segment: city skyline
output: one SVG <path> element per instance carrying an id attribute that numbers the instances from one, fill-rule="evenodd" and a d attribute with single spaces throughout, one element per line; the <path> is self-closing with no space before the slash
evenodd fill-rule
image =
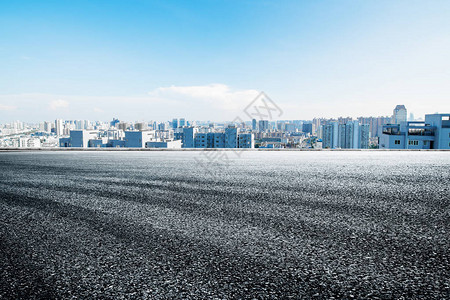
<path id="1" fill-rule="evenodd" d="M 107 120 L 113 116 L 129 120 L 153 119 L 160 121 L 180 116 L 195 120 L 231 120 L 261 91 L 265 91 L 284 111 L 283 119 L 310 119 L 314 117 L 361 116 L 379 116 L 390 114 L 392 103 L 402 103 L 419 118 L 431 113 L 448 111 L 449 88 L 447 71 L 450 67 L 449 11 L 450 3 L 444 1 L 422 2 L 418 1 L 310 2 L 282 1 L 201 1 L 188 3 L 177 1 L 132 1 L 132 5 L 120 1 L 76 2 L 22 1 L 0 3 L 0 65 L 3 71 L 0 75 L 0 121 L 5 122 L 16 120 L 34 121 L 60 119 L 76 119 Z"/>
<path id="2" fill-rule="evenodd" d="M 373 114 L 363 115 L 356 115 L 352 116 L 348 114 L 326 116 L 314 116 L 310 118 L 303 119 L 299 118 L 286 118 L 283 113 L 279 118 L 258 118 L 256 119 L 252 118 L 242 119 L 239 117 L 237 122 L 236 117 L 228 119 L 210 119 L 212 118 L 200 119 L 188 118 L 182 115 L 178 115 L 168 114 L 168 118 L 148 118 L 142 117 L 134 119 L 119 118 L 120 112 L 100 119 L 82 117 L 76 118 L 60 118 L 62 117 L 44 119 L 41 117 L 32 121 L 20 119 L 2 120 L 1 125 L 11 124 L 15 122 L 22 122 L 26 124 L 38 124 L 44 122 L 51 122 L 56 120 L 73 121 L 109 122 L 116 119 L 125 122 L 145 122 L 170 123 L 174 120 L 184 120 L 189 122 L 212 123 L 219 124 L 238 123 L 241 121 L 250 124 L 255 120 L 266 120 L 270 122 L 276 122 L 299 121 L 310 122 L 316 120 L 328 120 L 349 119 L 372 118 L 392 118 L 392 122 L 394 122 L 395 114 L 395 108 L 393 113 L 387 113 L 380 115 Z M 419 115 L 409 110 L 405 120 L 412 121 L 424 119 L 424 115 L 433 113 L 429 110 L 430 112 L 423 115 Z M 434 111 L 433 114 L 444 113 L 446 112 L 440 112 Z M 402 104 L 397 106 L 406 107 Z M 242 111 L 239 112 L 242 116 Z"/>
<path id="3" fill-rule="evenodd" d="M 131 122 L 114 118 L 110 121 L 70 120 L 57 119 L 53 122 L 44 121 L 37 124 L 26 124 L 20 121 L 0 125 L 0 147 L 25 148 L 144 148 L 164 148 L 168 149 L 195 148 L 257 148 L 268 149 L 272 148 L 335 149 L 416 149 L 450 149 L 449 114 L 426 114 L 424 120 L 415 119 L 413 113 L 408 114 L 407 108 L 403 104 L 396 105 L 391 116 L 367 117 L 358 117 L 355 121 L 352 117 L 326 118 L 315 118 L 311 120 L 272 120 L 273 115 L 281 116 L 283 111 L 262 92 L 244 111 L 250 117 L 255 116 L 251 121 L 244 121 L 238 115 L 232 122 L 194 121 L 184 118 L 174 118 L 168 121 L 159 122 L 155 121 Z"/>
<path id="4" fill-rule="evenodd" d="M 234 120 L 215 120 L 211 119 L 201 120 L 190 119 L 185 117 L 173 116 L 165 120 L 149 119 L 124 119 L 113 116 L 107 120 L 103 119 L 94 120 L 85 118 L 69 119 L 57 118 L 54 120 L 45 120 L 41 119 L 35 122 L 29 122 L 22 120 L 13 120 L 9 122 L 0 123 L 2 126 L 14 124 L 18 122 L 31 125 L 40 125 L 59 121 L 68 122 L 74 122 L 111 123 L 115 122 L 128 124 L 131 123 L 152 125 L 155 124 L 165 124 L 171 128 L 175 121 L 181 127 L 190 126 L 198 124 L 206 125 L 211 124 L 227 125 L 228 124 L 239 124 L 244 123 L 253 127 L 257 127 L 261 126 L 261 122 L 266 122 L 276 126 L 276 124 L 294 122 L 300 122 L 313 123 L 317 121 L 348 121 L 366 119 L 389 119 L 391 124 L 399 124 L 408 121 L 423 121 L 423 117 L 418 117 L 412 112 L 408 111 L 404 104 L 400 104 L 396 105 L 391 114 L 381 115 L 360 116 L 354 117 L 348 115 L 344 115 L 328 117 L 315 117 L 311 119 L 294 119 L 282 118 L 284 112 L 280 112 L 279 118 L 276 118 L 272 115 L 264 115 L 269 111 L 275 109 L 268 107 L 259 107 L 259 110 L 257 104 L 253 103 L 253 108 L 251 104 L 247 108 L 249 111 L 256 108 L 258 113 L 254 115 L 251 119 L 243 119 L 239 116 L 234 118 Z M 173 126 L 174 129 L 179 126 Z M 401 111 L 399 114 L 399 108 Z"/>

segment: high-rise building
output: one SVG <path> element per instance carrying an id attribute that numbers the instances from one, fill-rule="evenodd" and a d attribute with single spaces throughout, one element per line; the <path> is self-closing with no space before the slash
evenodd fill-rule
<path id="1" fill-rule="evenodd" d="M 360 136 L 359 138 L 360 142 L 359 147 L 362 149 L 368 149 L 369 147 L 370 128 L 369 124 L 363 124 L 361 125 L 360 126 Z"/>
<path id="2" fill-rule="evenodd" d="M 83 130 L 84 128 L 84 122 L 81 120 L 76 120 L 75 123 L 75 129 L 78 130 Z"/>
<path id="3" fill-rule="evenodd" d="M 117 124 L 117 128 L 120 130 L 125 131 L 127 130 L 129 125 L 127 125 L 129 124 L 125 122 L 121 122 Z"/>
<path id="4" fill-rule="evenodd" d="M 345 148 L 348 149 L 358 149 L 359 147 L 360 142 L 359 137 L 359 122 L 357 121 L 351 121 L 345 125 L 346 129 L 345 136 Z"/>
<path id="5" fill-rule="evenodd" d="M 179 121 L 179 127 L 183 127 L 187 125 L 186 124 L 185 118 L 180 118 Z"/>
<path id="6" fill-rule="evenodd" d="M 285 129 L 285 123 L 286 125 L 285 121 L 277 121 L 276 124 L 276 130 L 280 131 L 284 131 Z"/>
<path id="7" fill-rule="evenodd" d="M 361 124 L 357 121 L 351 121 L 345 124 L 339 124 L 339 121 L 332 121 L 327 124 L 322 125 L 321 129 L 322 133 L 322 148 L 360 149 L 367 149 L 369 145 L 369 124 Z"/>
<path id="8" fill-rule="evenodd" d="M 227 126 L 229 127 L 225 128 L 225 148 L 238 148 L 238 132 L 239 132 L 238 128 L 237 128 L 233 126 Z"/>
<path id="9" fill-rule="evenodd" d="M 312 135 L 313 127 L 312 123 L 303 123 L 302 126 L 302 132 L 306 133 L 310 133 L 308 134 Z"/>
<path id="10" fill-rule="evenodd" d="M 63 131 L 64 127 L 63 121 L 64 120 L 59 119 L 55 120 L 55 132 L 57 136 L 59 136 L 63 135 Z"/>
<path id="11" fill-rule="evenodd" d="M 252 130 L 255 131 L 257 130 L 257 123 L 256 119 L 253 119 L 252 122 Z"/>
<path id="12" fill-rule="evenodd" d="M 325 125 L 321 125 L 323 126 L 322 133 L 322 147 L 325 148 L 338 148 L 339 146 L 338 142 L 339 140 L 339 123 L 336 121 L 332 121 Z"/>
<path id="13" fill-rule="evenodd" d="M 407 120 L 407 110 L 405 106 L 403 105 L 397 105 L 393 111 L 393 118 L 392 123 L 395 124 L 401 124 L 401 122 L 406 122 Z"/>
<path id="14" fill-rule="evenodd" d="M 333 140 L 333 134 L 332 125 L 330 124 L 325 124 L 327 125 L 322 125 L 322 148 L 332 148 Z"/>
<path id="15" fill-rule="evenodd" d="M 139 122 L 135 123 L 135 127 L 134 125 L 135 130 L 142 131 L 148 129 L 148 125 L 146 123 L 142 122 Z"/>
<path id="16" fill-rule="evenodd" d="M 321 125 L 323 125 L 327 123 L 327 120 L 323 118 L 314 118 L 312 121 L 312 135 L 320 136 Z"/>
<path id="17" fill-rule="evenodd" d="M 338 123 L 341 124 L 346 124 L 352 121 L 353 120 L 352 117 L 339 117 L 338 119 Z"/>
<path id="18" fill-rule="evenodd" d="M 167 123 L 161 122 L 163 123 L 159 123 L 157 127 L 159 129 L 157 130 L 164 131 L 169 127 L 165 124 Z"/>
<path id="19" fill-rule="evenodd" d="M 338 147 L 341 148 L 345 149 L 346 147 L 346 125 L 344 124 L 339 124 L 338 127 Z"/>
<path id="20" fill-rule="evenodd" d="M 296 125 L 293 123 L 285 123 L 284 126 L 284 131 L 287 132 L 295 132 L 296 130 Z"/>
<path id="21" fill-rule="evenodd" d="M 174 129 L 178 128 L 178 119 L 176 118 L 174 118 L 172 122 L 172 128 L 174 128 Z"/>
<path id="22" fill-rule="evenodd" d="M 259 120 L 258 125 L 259 132 L 263 132 L 268 130 L 269 128 L 269 121 L 267 120 Z"/>
<path id="23" fill-rule="evenodd" d="M 52 129 L 52 123 L 50 122 L 45 121 L 44 124 L 44 131 L 48 133 L 50 133 Z"/>

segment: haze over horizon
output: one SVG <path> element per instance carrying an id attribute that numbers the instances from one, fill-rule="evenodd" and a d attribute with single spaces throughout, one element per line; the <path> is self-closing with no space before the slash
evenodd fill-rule
<path id="1" fill-rule="evenodd" d="M 260 91 L 266 92 L 285 112 L 280 119 L 311 119 L 315 117 L 364 116 L 390 116 L 395 105 L 402 104 L 418 118 L 430 112 L 450 112 L 450 1 L 438 1 L 189 1 L 8 1 L 0 3 L 0 123 L 16 120 L 34 122 L 59 118 L 72 119 L 108 120 L 114 117 L 127 120 L 167 120 L 178 116 L 191 120 L 230 120 L 243 115 L 242 111 Z"/>

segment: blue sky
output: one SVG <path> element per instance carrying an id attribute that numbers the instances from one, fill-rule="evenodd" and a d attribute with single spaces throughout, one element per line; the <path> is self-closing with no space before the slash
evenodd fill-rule
<path id="1" fill-rule="evenodd" d="M 130 120 L 163 120 L 173 118 L 230 120 L 237 116 L 259 91 L 265 91 L 284 111 L 283 119 L 304 119 L 319 117 L 389 115 L 396 104 L 403 104 L 418 117 L 430 112 L 450 112 L 450 1 L 263 1 L 252 0 L 158 1 L 133 0 L 123 1 L 17 1 L 1 0 L 0 8 L 0 122 L 18 119 L 26 121 L 50 120 L 55 118 L 108 120 L 113 117 Z"/>

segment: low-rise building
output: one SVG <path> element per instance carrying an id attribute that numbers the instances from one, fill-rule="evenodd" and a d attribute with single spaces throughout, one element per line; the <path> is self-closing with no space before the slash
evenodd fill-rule
<path id="1" fill-rule="evenodd" d="M 212 149 L 213 148 L 225 148 L 225 133 L 220 132 L 217 132 L 213 133 L 209 133 L 210 141 Z"/>
<path id="2" fill-rule="evenodd" d="M 173 140 L 169 141 L 155 141 L 147 142 L 146 144 L 146 148 L 158 148 L 177 149 L 181 149 L 182 145 L 181 140 Z"/>
<path id="3" fill-rule="evenodd" d="M 146 143 L 151 141 L 155 138 L 155 133 L 152 129 L 147 131 L 125 131 L 125 147 L 128 148 L 145 148 Z"/>
<path id="4" fill-rule="evenodd" d="M 425 121 L 415 121 L 403 122 L 400 124 L 392 124 L 384 125 L 382 129 L 382 133 L 380 137 L 379 144 L 379 149 L 450 149 L 450 114 L 430 114 L 425 116 Z"/>
<path id="5" fill-rule="evenodd" d="M 242 133 L 238 135 L 238 144 L 239 148 L 254 148 L 254 137 L 252 133 Z"/>
<path id="6" fill-rule="evenodd" d="M 89 140 L 98 138 L 98 132 L 96 131 L 84 130 L 74 130 L 70 131 L 70 137 L 66 138 L 60 138 L 59 142 L 59 146 L 62 147 L 68 147 L 87 148 L 88 146 Z"/>
<path id="7" fill-rule="evenodd" d="M 194 147 L 197 148 L 210 148 L 208 144 L 208 138 L 207 133 L 197 133 L 194 138 Z"/>
<path id="8" fill-rule="evenodd" d="M 433 149 L 450 149 L 450 113 L 445 114 L 429 114 L 425 116 L 425 123 L 431 125 L 435 127 L 435 138 L 434 142 L 432 146 Z"/>

